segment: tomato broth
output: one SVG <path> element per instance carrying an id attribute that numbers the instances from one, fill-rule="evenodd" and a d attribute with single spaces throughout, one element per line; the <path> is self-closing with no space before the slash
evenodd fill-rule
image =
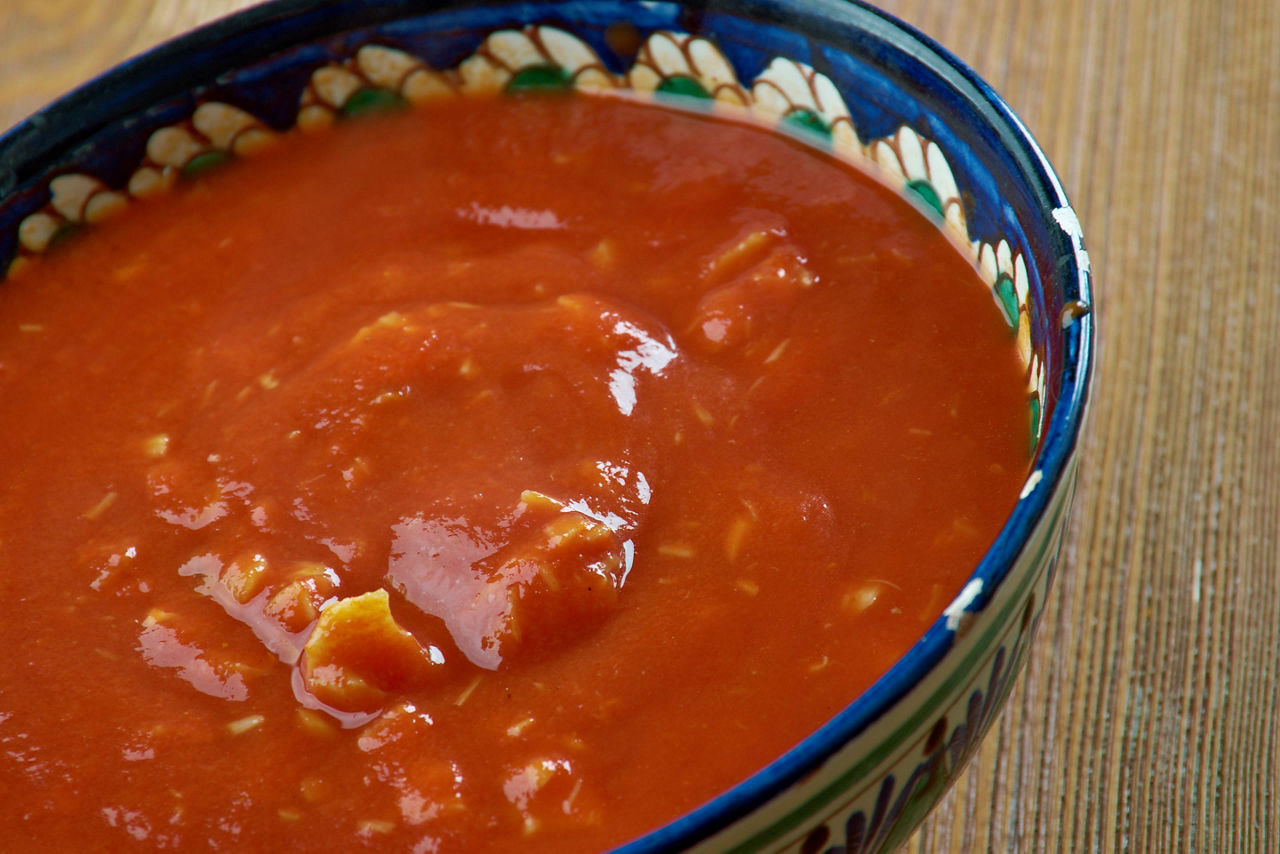
<path id="1" fill-rule="evenodd" d="M 0 849 L 193 848 L 591 851 L 623 842 L 696 806 L 766 765 L 849 703 L 911 647 L 963 585 L 1012 508 L 1029 463 L 1024 367 L 990 289 L 932 221 L 885 186 L 831 156 L 754 124 L 610 97 L 474 97 L 287 137 L 267 151 L 183 183 L 35 260 L 0 288 L 0 643 Z"/>

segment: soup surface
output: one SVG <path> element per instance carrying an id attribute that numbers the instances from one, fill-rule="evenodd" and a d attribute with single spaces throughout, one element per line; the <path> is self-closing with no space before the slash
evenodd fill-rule
<path id="1" fill-rule="evenodd" d="M 846 705 L 911 646 L 958 591 L 1012 507 L 1028 463 L 1023 367 L 990 291 L 930 221 L 875 181 L 790 139 L 747 125 L 618 99 L 514 97 L 464 100 L 290 138 L 263 154 L 199 178 L 85 233 L 0 286 L 0 554 L 0 849 L 178 848 L 183 849 L 591 850 L 622 842 L 688 810 L 762 767 Z"/>

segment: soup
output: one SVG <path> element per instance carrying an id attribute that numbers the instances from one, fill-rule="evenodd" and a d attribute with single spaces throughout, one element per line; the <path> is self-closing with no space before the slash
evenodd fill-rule
<path id="1" fill-rule="evenodd" d="M 610 97 L 468 98 L 287 139 L 259 155 L 184 183 L 36 260 L 0 288 L 0 582 L 6 613 L 0 624 L 0 845 L 76 851 L 99 846 L 415 850 L 593 850 L 623 842 L 683 813 L 761 768 L 845 706 L 908 650 L 959 590 L 1013 506 L 1029 462 L 1023 368 L 992 293 L 928 217 L 865 174 L 799 142 L 748 123 Z"/>

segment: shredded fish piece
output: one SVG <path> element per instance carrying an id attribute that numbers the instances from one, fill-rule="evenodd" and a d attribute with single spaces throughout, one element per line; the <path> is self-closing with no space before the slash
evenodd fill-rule
<path id="1" fill-rule="evenodd" d="M 764 360 L 764 364 L 771 364 L 780 359 L 787 349 L 790 343 L 790 338 L 781 341 L 769 354 Z"/>
<path id="2" fill-rule="evenodd" d="M 482 676 L 476 676 L 462 692 L 455 701 L 455 706 L 462 706 L 480 684 L 483 678 Z"/>
<path id="3" fill-rule="evenodd" d="M 93 521 L 97 519 L 114 503 L 118 496 L 115 491 L 109 491 L 91 508 L 81 515 L 86 520 Z"/>
<path id="4" fill-rule="evenodd" d="M 740 555 L 743 546 L 753 524 L 751 517 L 744 515 L 738 515 L 730 525 L 725 537 L 725 552 L 729 563 L 735 563 Z"/>
<path id="5" fill-rule="evenodd" d="M 712 260 L 708 267 L 709 272 L 715 275 L 723 275 L 744 265 L 753 258 L 760 254 L 766 245 L 774 239 L 770 233 L 763 231 L 755 231 L 744 237 L 741 241 Z"/>
<path id="6" fill-rule="evenodd" d="M 617 253 L 616 244 L 611 238 L 604 238 L 594 247 L 591 253 L 591 260 L 599 269 L 609 269 L 615 266 Z"/>
<path id="7" fill-rule="evenodd" d="M 166 434 L 162 433 L 147 438 L 143 444 L 143 449 L 146 456 L 153 459 L 161 457 L 167 453 L 170 441 L 170 437 Z"/>
<path id="8" fill-rule="evenodd" d="M 297 720 L 300 728 L 313 737 L 327 738 L 331 737 L 337 732 L 337 727 L 332 718 L 320 712 L 304 708 L 296 708 Z"/>
<path id="9" fill-rule="evenodd" d="M 262 725 L 266 718 L 260 714 L 253 714 L 231 722 L 226 725 L 229 732 L 233 735 L 239 735 L 252 730 Z"/>
<path id="10" fill-rule="evenodd" d="M 536 721 L 531 717 L 527 717 L 506 728 L 506 732 L 509 737 L 515 738 L 521 735 Z"/>
<path id="11" fill-rule="evenodd" d="M 358 825 L 358 832 L 363 835 L 374 834 L 385 835 L 390 833 L 394 830 L 396 826 L 394 822 L 379 820 L 362 820 Z"/>

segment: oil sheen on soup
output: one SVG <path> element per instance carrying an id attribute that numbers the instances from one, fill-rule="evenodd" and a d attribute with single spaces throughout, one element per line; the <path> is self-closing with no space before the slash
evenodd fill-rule
<path id="1" fill-rule="evenodd" d="M 1025 382 L 1014 339 L 989 290 L 932 221 L 874 180 L 798 142 L 743 122 L 618 99 L 529 96 L 463 100 L 285 138 L 267 151 L 182 184 L 71 240 L 0 284 L 0 431 L 0 848 L 297 850 L 572 851 L 616 845 L 676 817 L 760 769 L 853 700 L 912 645 L 960 589 L 1012 508 L 1029 460 Z"/>

